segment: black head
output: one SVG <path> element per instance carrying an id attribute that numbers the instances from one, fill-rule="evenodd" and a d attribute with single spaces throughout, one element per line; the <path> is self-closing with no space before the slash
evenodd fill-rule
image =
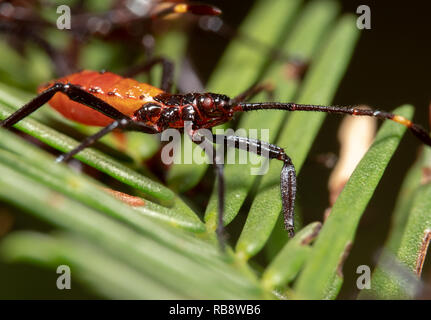
<path id="1" fill-rule="evenodd" d="M 232 100 L 228 96 L 220 94 L 208 93 L 198 95 L 196 103 L 198 108 L 207 116 L 211 117 L 215 117 L 232 116 L 232 107 L 230 101 Z"/>

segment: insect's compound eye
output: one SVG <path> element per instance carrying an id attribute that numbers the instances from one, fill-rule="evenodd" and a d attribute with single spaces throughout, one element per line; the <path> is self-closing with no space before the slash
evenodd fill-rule
<path id="1" fill-rule="evenodd" d="M 144 121 L 156 122 L 160 116 L 162 108 L 159 104 L 151 103 L 146 103 L 148 104 L 144 104 L 138 111 L 137 115 L 139 120 Z"/>
<path id="2" fill-rule="evenodd" d="M 201 95 L 203 96 L 199 97 L 198 102 L 201 109 L 208 112 L 213 112 L 215 108 L 214 102 L 213 98 L 209 95 Z"/>

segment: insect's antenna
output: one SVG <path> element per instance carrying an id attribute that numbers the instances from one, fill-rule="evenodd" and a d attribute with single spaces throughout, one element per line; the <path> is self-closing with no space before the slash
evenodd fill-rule
<path id="1" fill-rule="evenodd" d="M 183 3 L 173 4 L 173 5 L 161 10 L 153 15 L 153 17 L 159 17 L 173 13 L 189 13 L 197 15 L 205 15 L 216 16 L 221 14 L 222 12 L 220 9 L 214 6 L 205 4 L 197 3 L 185 3 L 181 2 Z"/>
<path id="2" fill-rule="evenodd" d="M 323 106 L 319 105 L 308 105 L 292 103 L 265 102 L 263 103 L 240 103 L 233 109 L 236 111 L 248 111 L 268 109 L 292 111 L 308 111 L 332 113 L 353 115 L 358 116 L 369 116 L 384 120 L 392 120 L 405 126 L 420 140 L 426 145 L 431 146 L 431 138 L 427 131 L 419 125 L 402 116 L 383 111 L 367 109 L 363 109 L 356 107 Z"/>

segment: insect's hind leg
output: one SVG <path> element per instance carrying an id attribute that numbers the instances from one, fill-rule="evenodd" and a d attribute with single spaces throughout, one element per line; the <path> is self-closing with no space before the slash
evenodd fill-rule
<path id="1" fill-rule="evenodd" d="M 94 135 L 87 138 L 77 147 L 68 153 L 59 157 L 56 161 L 65 161 L 80 151 L 89 146 L 108 133 L 117 128 L 140 131 L 146 133 L 156 133 L 155 129 L 147 126 L 143 123 L 134 121 L 113 107 L 109 104 L 84 90 L 74 85 L 70 84 L 57 83 L 41 93 L 28 103 L 22 107 L 0 123 L 0 127 L 9 128 L 21 120 L 35 111 L 49 101 L 56 93 L 60 92 L 68 96 L 69 99 L 87 106 L 105 115 L 114 120 L 111 124 L 104 128 Z"/>
<path id="2" fill-rule="evenodd" d="M 70 84 L 57 83 L 45 90 L 28 103 L 26 104 L 0 123 L 0 127 L 8 128 L 12 126 L 38 109 L 46 103 L 58 92 L 60 92 L 66 95 L 72 100 L 80 103 L 98 111 L 111 118 L 117 120 L 125 118 L 126 116 L 104 101 L 77 86 Z"/>
<path id="3" fill-rule="evenodd" d="M 155 65 L 162 64 L 162 75 L 160 88 L 164 91 L 170 93 L 172 89 L 174 74 L 174 63 L 170 60 L 166 58 L 161 56 L 157 56 L 152 58 L 148 61 L 141 65 L 139 65 L 125 72 L 123 75 L 127 77 L 133 77 L 141 73 L 148 73 Z"/>
<path id="4" fill-rule="evenodd" d="M 213 164 L 215 169 L 215 173 L 217 178 L 218 208 L 218 215 L 216 232 L 222 252 L 224 250 L 225 240 L 224 222 L 223 221 L 225 202 L 225 194 L 224 171 L 224 167 L 223 163 L 219 161 L 216 155 L 216 150 L 213 146 Z"/>
<path id="5" fill-rule="evenodd" d="M 226 237 L 223 220 L 225 203 L 225 195 L 224 170 L 223 159 L 220 159 L 218 155 L 215 147 L 209 140 L 202 136 L 198 139 L 196 138 L 195 131 L 191 130 L 191 127 L 186 130 L 187 133 L 193 142 L 201 147 L 206 153 L 209 158 L 211 158 L 214 167 L 217 180 L 218 206 L 218 210 L 216 233 L 220 248 L 223 253 L 225 249 Z"/>
<path id="6" fill-rule="evenodd" d="M 230 147 L 232 147 L 250 152 L 252 152 L 269 159 L 276 159 L 282 161 L 283 165 L 280 176 L 281 180 L 280 188 L 282 201 L 282 212 L 283 210 L 285 229 L 287 230 L 290 237 L 294 237 L 294 208 L 297 188 L 296 177 L 296 172 L 291 159 L 282 148 L 272 144 L 255 139 L 239 136 L 213 135 L 213 141 L 216 143 L 223 143 Z"/>
<path id="7" fill-rule="evenodd" d="M 53 97 L 55 93 L 59 92 L 61 90 L 58 86 L 53 86 L 44 91 L 22 107 L 5 119 L 0 122 L 0 127 L 9 128 L 15 124 L 35 111 L 46 103 Z"/>

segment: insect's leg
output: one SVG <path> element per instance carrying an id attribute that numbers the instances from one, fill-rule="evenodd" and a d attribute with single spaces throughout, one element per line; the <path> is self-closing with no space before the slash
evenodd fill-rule
<path id="1" fill-rule="evenodd" d="M 126 116 L 107 103 L 88 92 L 74 85 L 70 84 L 57 83 L 42 92 L 32 100 L 26 104 L 0 123 L 0 127 L 9 128 L 19 121 L 32 113 L 49 101 L 57 92 L 61 92 L 67 95 L 72 100 L 78 102 L 98 111 L 107 116 L 113 119 L 121 119 Z"/>
<path id="2" fill-rule="evenodd" d="M 144 123 L 134 121 L 130 118 L 126 117 L 121 118 L 123 119 L 116 120 L 96 133 L 90 136 L 85 139 L 76 147 L 70 151 L 66 153 L 59 156 L 56 160 L 58 162 L 64 162 L 69 160 L 75 155 L 86 148 L 90 146 L 107 134 L 111 132 L 116 129 L 131 130 L 141 131 L 142 128 L 146 128 Z M 146 132 L 149 133 L 156 133 L 155 132 Z"/>
<path id="3" fill-rule="evenodd" d="M 58 92 L 65 94 L 72 100 L 80 103 L 100 112 L 114 120 L 111 124 L 104 128 L 96 134 L 85 139 L 83 143 L 65 155 L 59 157 L 58 161 L 65 161 L 78 152 L 87 147 L 102 137 L 116 128 L 122 128 L 128 130 L 134 130 L 149 133 L 156 133 L 155 129 L 146 125 L 141 122 L 134 121 L 114 108 L 109 104 L 84 90 L 74 85 L 70 84 L 56 83 L 51 87 L 42 92 L 38 96 L 28 103 L 4 120 L 0 122 L 0 127 L 8 128 L 38 109 L 47 102 Z"/>
<path id="4" fill-rule="evenodd" d="M 45 39 L 36 34 L 29 33 L 29 38 L 41 48 L 41 49 L 45 51 L 52 61 L 55 68 L 54 72 L 58 77 L 62 77 L 72 73 L 72 72 L 76 71 L 76 66 L 73 67 L 69 59 L 66 59 L 64 54 L 50 45 Z"/>
<path id="5" fill-rule="evenodd" d="M 224 213 L 225 201 L 225 197 L 224 192 L 225 194 L 224 171 L 224 167 L 222 163 L 214 162 L 215 171 L 218 183 L 217 187 L 218 197 L 218 215 L 216 232 L 220 247 L 223 252 L 225 245 L 225 235 L 223 219 Z M 217 153 L 214 147 L 213 149 L 213 153 Z"/>
<path id="6" fill-rule="evenodd" d="M 246 137 L 219 135 L 214 135 L 213 139 L 215 143 L 224 143 L 228 146 L 247 151 L 256 153 L 258 155 L 271 159 L 276 159 L 283 162 L 283 166 L 281 172 L 281 182 L 280 186 L 281 190 L 282 206 L 285 228 L 287 230 L 290 237 L 294 237 L 294 207 L 297 187 L 296 178 L 296 172 L 293 164 L 290 158 L 281 147 L 265 142 L 259 140 Z"/>
<path id="7" fill-rule="evenodd" d="M 72 72 L 69 61 L 68 62 L 60 51 L 51 46 L 49 42 L 45 40 L 41 34 L 46 29 L 51 27 L 55 29 L 55 26 L 41 18 L 36 12 L 25 5 L 23 6 L 18 3 L 10 3 L 0 1 L 0 32 L 10 36 L 10 40 L 12 47 L 20 53 L 22 53 L 21 45 L 26 40 L 31 41 L 42 49 L 49 57 L 54 65 L 56 74 L 60 77 Z"/>
<path id="8" fill-rule="evenodd" d="M 20 39 L 25 39 L 34 43 L 42 49 L 48 55 L 52 62 L 55 70 L 56 75 L 59 77 L 72 73 L 72 69 L 68 62 L 62 54 L 58 50 L 53 47 L 34 30 L 22 26 L 17 23 L 9 23 L 1 20 L 0 25 L 0 32 L 3 33 L 10 34 L 13 38 L 13 40 Z"/>
<path id="9" fill-rule="evenodd" d="M 274 88 L 271 83 L 266 82 L 268 83 L 256 83 L 251 86 L 246 90 L 232 99 L 231 102 L 232 105 L 235 105 L 244 101 L 251 99 L 259 93 L 261 92 L 265 92 L 269 94 L 271 97 Z"/>
<path id="10" fill-rule="evenodd" d="M 32 113 L 42 106 L 52 98 L 54 94 L 60 91 L 60 88 L 55 86 L 48 88 L 22 107 L 5 119 L 0 122 L 0 127 L 9 128 L 19 121 Z"/>
<path id="11" fill-rule="evenodd" d="M 218 159 L 217 154 L 215 147 L 211 145 L 212 149 L 213 163 L 217 180 L 218 205 L 218 215 L 216 232 L 220 247 L 222 251 L 224 251 L 225 245 L 225 235 L 223 219 L 224 215 L 225 201 L 224 167 L 223 162 Z"/>
<path id="12" fill-rule="evenodd" d="M 146 73 L 150 71 L 155 65 L 160 64 L 162 65 L 162 75 L 161 84 L 160 88 L 164 91 L 169 93 L 172 89 L 173 80 L 174 74 L 174 65 L 172 61 L 166 58 L 159 56 L 160 57 L 155 57 L 146 62 L 142 65 L 137 66 L 128 71 L 124 73 L 124 76 L 129 77 L 133 77 L 141 73 Z"/>
<path id="13" fill-rule="evenodd" d="M 90 136 L 85 139 L 76 147 L 70 151 L 57 157 L 56 162 L 66 162 L 75 155 L 86 148 L 90 146 L 107 134 L 111 132 L 116 129 L 120 129 L 134 131 L 139 131 L 147 133 L 156 133 L 158 132 L 154 129 L 145 125 L 145 123 L 135 121 L 128 117 L 123 116 L 123 118 L 114 121 L 110 124 L 91 136 Z"/>
<path id="14" fill-rule="evenodd" d="M 72 67 L 70 62 L 67 58 L 66 60 L 64 55 L 59 51 L 50 45 L 46 40 L 42 38 L 38 35 L 30 32 L 28 37 L 35 43 L 43 50 L 44 50 L 51 60 L 55 69 L 55 73 L 57 77 L 62 77 L 66 75 L 70 74 L 74 71 L 76 71 L 74 67 Z"/>
<path id="15" fill-rule="evenodd" d="M 89 136 L 85 139 L 76 147 L 70 151 L 61 155 L 57 157 L 56 162 L 66 162 L 69 160 L 76 154 L 88 147 L 107 134 L 120 127 L 120 122 L 124 120 L 117 121 L 119 120 L 116 120 L 110 124 L 99 131 L 93 135 Z"/>
<path id="16" fill-rule="evenodd" d="M 225 199 L 224 190 L 225 186 L 224 179 L 224 169 L 223 160 L 217 154 L 215 146 L 206 138 L 202 136 L 199 138 L 197 138 L 197 134 L 190 128 L 186 127 L 185 131 L 189 136 L 194 143 L 198 145 L 206 152 L 207 156 L 211 159 L 214 166 L 216 178 L 217 178 L 218 207 L 218 212 L 216 233 L 219 244 L 221 251 L 224 251 L 226 238 L 225 237 L 224 225 L 223 220 L 225 203 L 224 200 Z"/>

